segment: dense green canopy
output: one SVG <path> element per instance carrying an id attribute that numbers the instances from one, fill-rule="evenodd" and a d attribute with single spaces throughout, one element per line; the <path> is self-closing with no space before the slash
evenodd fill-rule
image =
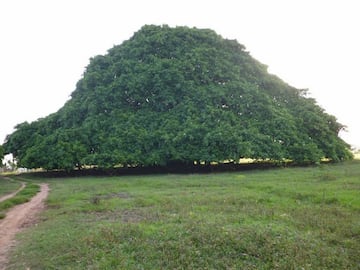
<path id="1" fill-rule="evenodd" d="M 0 167 L 3 165 L 2 162 L 4 155 L 4 150 L 2 145 L 0 145 Z"/>
<path id="2" fill-rule="evenodd" d="M 197 161 L 208 162 L 230 160 L 237 162 L 242 157 L 276 160 L 290 159 L 296 162 L 316 162 L 325 157 L 335 161 L 350 158 L 349 146 L 337 136 L 343 126 L 316 104 L 314 99 L 306 97 L 306 92 L 290 86 L 277 77 L 267 72 L 267 67 L 250 56 L 243 45 L 234 40 L 224 39 L 213 31 L 182 27 L 171 28 L 167 26 L 145 26 L 127 41 L 109 50 L 107 54 L 92 58 L 70 99 L 59 111 L 35 122 L 18 124 L 14 133 L 8 136 L 4 145 L 6 153 L 13 153 L 20 165 L 29 168 L 70 169 L 84 165 L 95 165 L 101 167 L 110 167 L 118 165 L 165 165 L 173 162 L 190 163 Z"/>

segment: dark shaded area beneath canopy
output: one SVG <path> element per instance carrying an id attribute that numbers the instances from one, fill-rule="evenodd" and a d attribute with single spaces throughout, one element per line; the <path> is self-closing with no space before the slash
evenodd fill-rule
<path id="1" fill-rule="evenodd" d="M 177 174 L 210 173 L 231 172 L 235 172 L 255 170 L 262 170 L 288 167 L 303 166 L 313 166 L 313 164 L 299 164 L 291 162 L 282 163 L 272 162 L 235 163 L 209 164 L 201 164 L 199 165 L 193 164 L 180 163 L 175 163 L 165 166 L 140 166 L 104 169 L 102 168 L 94 168 L 68 171 L 64 170 L 58 170 L 35 172 L 27 173 L 27 175 L 38 177 L 50 178 L 73 177 L 96 176 L 115 176 L 138 175 L 165 174 Z M 324 161 L 323 163 L 328 163 Z"/>

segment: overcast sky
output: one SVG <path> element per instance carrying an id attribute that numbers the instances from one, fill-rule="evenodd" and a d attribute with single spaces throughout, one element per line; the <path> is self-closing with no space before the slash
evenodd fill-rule
<path id="1" fill-rule="evenodd" d="M 340 134 L 350 144 L 360 147 L 360 134 L 359 115 L 360 101 L 358 94 L 360 83 L 359 65 L 360 61 L 360 0 L 224 0 L 218 1 L 202 0 L 60 0 L 0 0 L 0 112 L 1 116 L 0 143 L 4 141 L 6 135 L 12 132 L 15 125 L 25 121 L 30 122 L 54 112 L 61 108 L 68 99 L 89 62 L 89 58 L 99 54 L 105 54 L 108 49 L 128 39 L 145 24 L 163 24 L 212 29 L 225 38 L 236 39 L 247 48 L 251 55 L 269 67 L 269 72 L 277 75 L 289 84 L 298 88 L 308 88 L 313 98 L 329 113 L 336 116 L 341 123 L 348 126 L 348 132 Z"/>

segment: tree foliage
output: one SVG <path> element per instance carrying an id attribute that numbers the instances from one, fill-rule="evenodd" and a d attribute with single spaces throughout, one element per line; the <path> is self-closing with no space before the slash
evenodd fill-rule
<path id="1" fill-rule="evenodd" d="M 224 39 L 211 30 L 200 30 L 195 28 L 159 26 L 145 26 L 128 40 L 109 50 L 107 54 L 92 58 L 70 99 L 59 111 L 35 122 L 18 124 L 15 132 L 7 137 L 4 147 L 7 153 L 13 153 L 22 167 L 53 169 L 70 169 L 84 165 L 94 165 L 107 168 L 117 165 L 164 165 L 176 162 L 187 163 L 231 160 L 236 161 L 243 157 L 276 160 L 290 159 L 300 163 L 316 162 L 325 157 L 335 161 L 351 158 L 348 145 L 338 137 L 338 132 L 344 127 L 317 105 L 315 100 L 306 97 L 306 92 L 290 86 L 277 77 L 267 72 L 267 67 L 251 57 L 244 47 L 235 40 Z"/>
<path id="2" fill-rule="evenodd" d="M 4 157 L 4 149 L 2 145 L 0 145 L 0 168 L 2 166 L 2 162 Z"/>

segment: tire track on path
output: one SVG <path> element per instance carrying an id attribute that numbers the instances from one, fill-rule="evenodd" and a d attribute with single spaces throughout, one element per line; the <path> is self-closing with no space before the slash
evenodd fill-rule
<path id="1" fill-rule="evenodd" d="M 5 270 L 8 259 L 9 252 L 11 248 L 15 246 L 15 235 L 23 229 L 32 225 L 36 222 L 37 214 L 41 212 L 45 207 L 44 202 L 47 197 L 49 192 L 49 188 L 48 184 L 40 184 L 41 189 L 29 202 L 19 205 L 13 207 L 6 213 L 6 217 L 2 220 L 0 220 L 0 270 Z"/>
<path id="2" fill-rule="evenodd" d="M 14 192 L 11 193 L 0 197 L 0 202 L 4 201 L 13 197 L 19 192 L 23 189 L 25 188 L 26 184 L 23 182 L 21 182 L 21 187 Z"/>

